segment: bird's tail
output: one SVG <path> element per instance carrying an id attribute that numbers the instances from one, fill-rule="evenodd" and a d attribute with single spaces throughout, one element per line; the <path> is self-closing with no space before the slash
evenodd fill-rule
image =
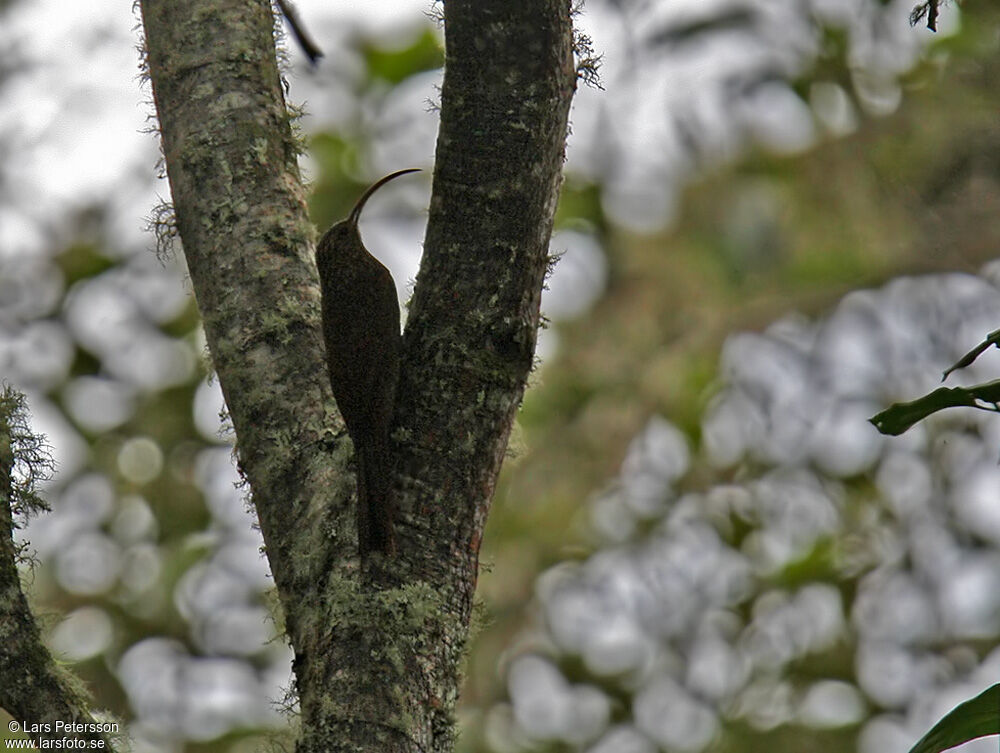
<path id="1" fill-rule="evenodd" d="M 387 440 L 360 451 L 358 455 L 358 508 L 357 512 L 359 551 L 363 560 L 373 551 L 388 555 L 395 553 L 396 547 L 393 526 L 394 513 L 391 459 Z"/>

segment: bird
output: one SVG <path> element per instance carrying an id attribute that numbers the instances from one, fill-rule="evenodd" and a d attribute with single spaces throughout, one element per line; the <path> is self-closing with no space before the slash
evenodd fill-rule
<path id="1" fill-rule="evenodd" d="M 330 385 L 355 450 L 357 487 L 357 527 L 359 555 L 364 561 L 374 552 L 392 556 L 396 550 L 392 480 L 393 466 L 390 438 L 402 352 L 400 313 L 395 284 L 389 270 L 367 251 L 361 239 L 358 223 L 364 205 L 374 192 L 391 180 L 420 169 L 408 168 L 387 175 L 370 186 L 359 198 L 346 219 L 333 225 L 321 238 L 316 250 L 316 261 L 321 287 L 322 327 Z"/>

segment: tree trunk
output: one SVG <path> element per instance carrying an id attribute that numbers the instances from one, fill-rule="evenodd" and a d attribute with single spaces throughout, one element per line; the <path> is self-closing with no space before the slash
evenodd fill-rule
<path id="1" fill-rule="evenodd" d="M 314 232 L 308 221 L 275 55 L 272 10 L 265 0 L 141 0 L 149 68 L 180 235 L 214 363 L 236 433 L 239 464 L 250 483 L 291 644 L 301 713 L 300 751 L 450 751 L 455 737 L 453 715 L 477 572 L 479 545 L 500 464 L 533 358 L 547 248 L 559 186 L 569 106 L 575 81 L 569 0 L 452 0 L 445 4 L 446 63 L 433 193 L 424 256 L 408 321 L 396 421 L 399 554 L 363 571 L 358 567 L 348 443 L 326 379 L 319 319 L 319 293 L 313 256 Z"/>

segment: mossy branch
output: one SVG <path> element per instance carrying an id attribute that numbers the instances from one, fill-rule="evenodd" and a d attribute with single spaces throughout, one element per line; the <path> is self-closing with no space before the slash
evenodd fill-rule
<path id="1" fill-rule="evenodd" d="M 149 69 L 179 234 L 214 362 L 236 434 L 239 466 L 249 483 L 292 645 L 301 722 L 297 751 L 451 751 L 463 653 L 473 600 L 482 532 L 510 431 L 532 365 L 549 241 L 561 177 L 569 107 L 577 82 L 570 0 L 454 0 L 445 5 L 446 65 L 431 209 L 423 259 L 407 323 L 403 374 L 396 410 L 399 554 L 363 571 L 358 569 L 349 445 L 336 418 L 320 334 L 314 242 L 296 162 L 299 149 L 281 84 L 268 0 L 140 0 Z"/>
<path id="2" fill-rule="evenodd" d="M 41 633 L 22 589 L 18 565 L 25 560 L 23 549 L 14 539 L 14 530 L 26 515 L 49 509 L 38 493 L 37 484 L 48 478 L 53 466 L 44 437 L 34 434 L 30 429 L 25 397 L 7 384 L 0 385 L 0 678 L 0 704 L 33 740 L 84 740 L 111 751 L 115 723 L 100 722 L 91 715 L 87 698 L 78 679 L 58 665 L 42 642 Z"/>

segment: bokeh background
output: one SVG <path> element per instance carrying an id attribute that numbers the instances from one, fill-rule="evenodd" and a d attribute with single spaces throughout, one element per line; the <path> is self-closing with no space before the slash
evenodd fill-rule
<path id="1" fill-rule="evenodd" d="M 894 400 L 911 399 L 936 386 L 944 369 L 999 325 L 1000 155 L 1000 15 L 986 3 L 943 6 L 936 35 L 907 21 L 914 3 L 873 0 L 588 0 L 576 21 L 601 59 L 600 86 L 582 86 L 574 104 L 564 187 L 551 249 L 561 256 L 542 299 L 548 323 L 484 540 L 480 598 L 460 715 L 459 751 L 614 753 L 784 751 L 903 753 L 948 709 L 1000 679 L 1000 417 L 970 410 L 939 414 L 892 440 L 878 435 L 866 420 Z M 99 706 L 125 720 L 137 752 L 242 751 L 291 742 L 290 654 L 273 621 L 271 584 L 247 500 L 233 467 L 226 420 L 180 253 L 158 259 L 148 227 L 169 190 L 160 173 L 148 86 L 139 79 L 137 18 L 123 3 L 4 0 L 0 10 L 0 375 L 28 394 L 35 428 L 48 436 L 59 470 L 45 490 L 53 510 L 19 530 L 38 560 L 25 579 L 53 652 L 87 682 Z M 400 0 L 359 3 L 300 0 L 298 10 L 327 56 L 314 68 L 287 42 L 286 78 L 311 150 L 302 162 L 319 227 L 338 219 L 369 180 L 402 166 L 432 167 L 443 50 L 435 5 Z M 367 245 L 392 268 L 405 304 L 417 269 L 429 190 L 426 178 L 392 184 L 372 202 L 362 225 Z M 989 381 L 1000 373 L 1000 360 L 991 351 L 950 383 Z M 964 752 L 995 750 L 996 739 L 969 743 Z"/>

